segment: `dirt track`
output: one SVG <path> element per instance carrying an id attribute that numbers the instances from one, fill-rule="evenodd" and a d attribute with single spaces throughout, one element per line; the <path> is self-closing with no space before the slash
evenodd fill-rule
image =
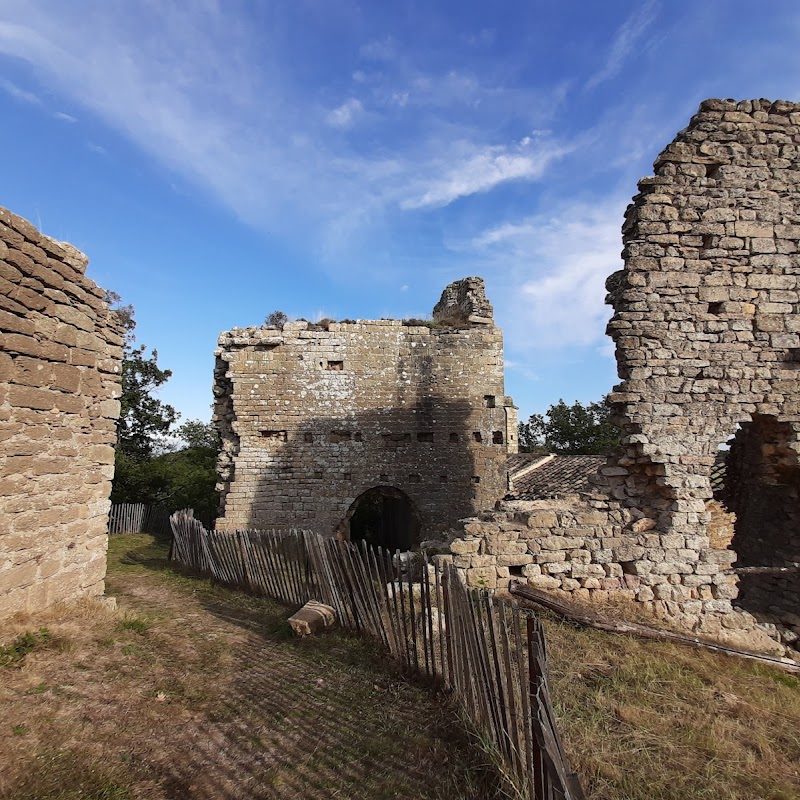
<path id="1" fill-rule="evenodd" d="M 171 573 L 148 536 L 113 539 L 109 586 L 121 609 L 114 615 L 91 605 L 82 607 L 80 619 L 57 613 L 0 629 L 0 642 L 7 644 L 16 633 L 46 625 L 53 638 L 30 653 L 22 666 L 0 670 L 0 797 L 122 800 L 126 798 L 234 800 L 240 798 L 464 798 L 489 796 L 483 753 L 467 744 L 449 712 L 425 688 L 403 682 L 371 645 L 342 633 L 302 642 L 292 638 L 285 623 L 287 610 L 268 601 L 248 597 Z"/>

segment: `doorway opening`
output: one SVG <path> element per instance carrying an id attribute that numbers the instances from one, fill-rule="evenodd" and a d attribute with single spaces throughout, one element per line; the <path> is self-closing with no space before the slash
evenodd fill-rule
<path id="1" fill-rule="evenodd" d="M 371 546 L 384 548 L 392 552 L 399 550 L 404 552 L 412 549 L 419 544 L 420 525 L 417 513 L 411 501 L 405 493 L 393 487 L 378 486 L 370 489 L 361 494 L 350 507 L 340 529 L 341 538 L 353 541 L 364 541 Z"/>
<path id="2" fill-rule="evenodd" d="M 751 612 L 793 616 L 800 612 L 800 571 L 795 567 L 800 561 L 800 466 L 796 449 L 797 435 L 790 424 L 768 415 L 754 415 L 751 421 L 742 424 L 731 441 L 725 464 L 724 486 L 720 494 L 726 508 L 736 515 L 731 546 L 737 555 L 736 568 L 767 568 L 763 573 L 740 573 L 738 605 Z"/>

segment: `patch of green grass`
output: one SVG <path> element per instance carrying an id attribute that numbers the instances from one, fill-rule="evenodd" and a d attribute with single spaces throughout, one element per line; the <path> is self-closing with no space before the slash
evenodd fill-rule
<path id="1" fill-rule="evenodd" d="M 7 667 L 18 667 L 22 665 L 27 655 L 37 648 L 51 644 L 53 637 L 49 630 L 43 627 L 34 632 L 26 632 L 16 637 L 10 645 L 0 646 L 0 668 Z"/>
<path id="2" fill-rule="evenodd" d="M 116 623 L 116 628 L 121 631 L 130 631 L 142 636 L 146 634 L 150 628 L 150 623 L 142 617 L 133 615 L 128 615 Z"/>
<path id="3" fill-rule="evenodd" d="M 12 728 L 12 732 L 14 736 L 24 736 L 27 732 L 27 728 L 25 724 L 20 723 L 13 726 Z"/>
<path id="4" fill-rule="evenodd" d="M 41 683 L 36 686 L 29 689 L 24 693 L 27 695 L 33 695 L 42 694 L 48 691 L 49 686 L 45 683 Z"/>

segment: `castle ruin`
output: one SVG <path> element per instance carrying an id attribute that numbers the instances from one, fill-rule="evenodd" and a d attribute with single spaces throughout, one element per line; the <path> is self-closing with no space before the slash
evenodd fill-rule
<path id="1" fill-rule="evenodd" d="M 120 389 L 121 330 L 104 300 L 104 292 L 84 275 L 89 260 L 74 248 L 46 237 L 25 220 L 0 207 L 0 499 L 0 618 L 18 611 L 35 611 L 60 600 L 103 594 L 106 565 L 107 527 Z"/>
<path id="2" fill-rule="evenodd" d="M 800 562 L 800 219 L 800 105 L 788 102 L 708 100 L 654 163 L 655 175 L 639 182 L 639 193 L 627 210 L 623 232 L 625 267 L 608 279 L 609 301 L 616 311 L 607 328 L 615 343 L 620 384 L 610 396 L 623 437 L 621 450 L 594 477 L 592 490 L 553 501 L 509 502 L 464 523 L 463 535 L 452 543 L 453 558 L 471 584 L 499 587 L 516 578 L 587 601 L 624 597 L 688 629 L 750 647 L 798 656 L 792 648 L 800 633 L 798 572 L 782 574 L 777 569 Z M 724 507 L 712 498 L 711 472 L 720 449 L 730 440 L 726 487 L 720 495 Z M 772 567 L 775 574 L 737 576 L 735 567 Z"/>
<path id="3" fill-rule="evenodd" d="M 348 539 L 353 526 L 372 527 L 371 542 L 405 550 L 455 525 L 457 521 L 495 503 L 507 491 L 506 457 L 517 448 L 517 414 L 510 398 L 505 396 L 502 333 L 493 323 L 493 313 L 480 278 L 468 278 L 447 286 L 434 310 L 432 322 L 387 320 L 329 322 L 319 326 L 300 321 L 273 327 L 235 329 L 220 336 L 215 369 L 215 421 L 223 439 L 219 467 L 221 500 L 218 528 L 299 527 Z"/>

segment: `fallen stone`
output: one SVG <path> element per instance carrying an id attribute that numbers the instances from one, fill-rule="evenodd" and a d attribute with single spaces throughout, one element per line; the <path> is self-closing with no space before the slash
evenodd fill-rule
<path id="1" fill-rule="evenodd" d="M 335 624 L 336 618 L 334 608 L 317 601 L 309 601 L 287 620 L 295 635 L 302 637 L 318 633 L 326 628 Z"/>

